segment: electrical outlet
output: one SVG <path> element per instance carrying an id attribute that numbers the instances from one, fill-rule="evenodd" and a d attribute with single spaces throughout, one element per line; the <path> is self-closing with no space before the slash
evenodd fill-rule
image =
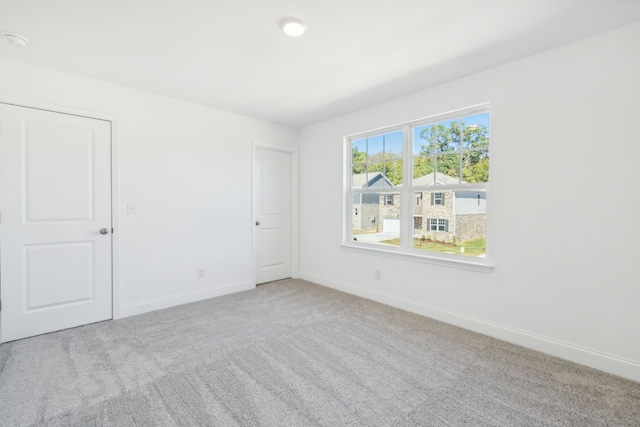
<path id="1" fill-rule="evenodd" d="M 375 270 L 375 279 L 380 280 L 381 278 L 381 270 Z"/>
<path id="2" fill-rule="evenodd" d="M 204 278 L 205 276 L 205 269 L 203 268 L 198 268 L 197 271 L 197 277 L 200 278 Z"/>

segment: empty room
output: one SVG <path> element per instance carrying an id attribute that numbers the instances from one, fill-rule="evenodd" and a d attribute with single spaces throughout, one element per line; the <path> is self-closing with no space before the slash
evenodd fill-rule
<path id="1" fill-rule="evenodd" d="M 640 426 L 640 300 L 638 195 L 640 191 L 640 1 L 634 0 L 269 1 L 191 0 L 0 0 L 0 426 Z"/>

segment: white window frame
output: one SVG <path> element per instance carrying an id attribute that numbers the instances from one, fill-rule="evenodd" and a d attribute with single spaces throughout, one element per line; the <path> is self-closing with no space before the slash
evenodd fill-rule
<path id="1" fill-rule="evenodd" d="M 413 151 L 411 135 L 414 127 L 451 119 L 490 111 L 488 102 L 442 114 L 427 117 L 422 119 L 361 133 L 350 135 L 344 138 L 344 199 L 343 241 L 341 246 L 346 250 L 408 260 L 483 272 L 491 272 L 493 268 L 489 254 L 490 245 L 489 224 L 486 224 L 486 248 L 484 257 L 471 257 L 463 255 L 430 252 L 412 248 L 414 224 L 413 216 L 414 192 L 426 192 L 435 190 L 434 186 L 425 186 L 403 185 L 399 188 L 354 189 L 351 183 L 352 175 L 352 147 L 351 142 L 358 139 L 403 130 L 403 177 L 413 177 Z M 384 194 L 386 203 L 386 194 L 400 194 L 400 246 L 397 247 L 354 241 L 352 235 L 351 199 L 353 194 L 363 194 L 368 192 Z M 436 189 L 446 191 L 481 189 L 489 193 L 489 183 L 460 184 L 438 185 Z M 490 218 L 489 205 L 487 201 L 487 218 Z"/>
<path id="2" fill-rule="evenodd" d="M 442 192 L 434 192 L 433 195 L 433 205 L 444 205 L 443 201 L 444 199 L 444 193 Z"/>

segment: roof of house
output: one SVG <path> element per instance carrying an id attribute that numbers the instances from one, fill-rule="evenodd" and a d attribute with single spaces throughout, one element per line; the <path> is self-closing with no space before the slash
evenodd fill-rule
<path id="1" fill-rule="evenodd" d="M 419 177 L 413 179 L 413 185 L 415 186 L 430 185 L 434 185 L 437 181 L 437 184 L 444 185 L 452 184 L 465 183 L 465 181 L 460 181 L 458 177 L 452 177 L 439 172 L 435 172 L 435 177 L 433 172 L 426 175 Z M 398 187 L 402 187 L 402 183 L 395 186 Z"/>
<path id="2" fill-rule="evenodd" d="M 380 172 L 376 172 L 372 173 L 354 174 L 352 178 L 352 185 L 355 187 L 369 188 L 374 187 L 393 187 L 394 185 Z M 382 178 L 385 181 L 381 181 Z"/>
<path id="3" fill-rule="evenodd" d="M 402 183 L 394 186 L 381 172 L 374 172 L 372 173 L 354 174 L 352 178 L 352 185 L 355 187 L 369 188 L 382 187 L 401 187 Z M 460 181 L 458 177 L 452 177 L 439 172 L 435 172 L 435 177 L 433 172 L 420 177 L 414 178 L 413 182 L 413 186 L 433 185 L 437 184 L 444 185 L 463 183 L 467 183 L 464 181 Z"/>
<path id="4" fill-rule="evenodd" d="M 435 181 L 439 184 L 457 184 L 461 182 L 458 177 L 452 177 L 439 172 L 435 172 Z M 434 172 L 417 178 L 413 179 L 413 185 L 434 185 Z"/>

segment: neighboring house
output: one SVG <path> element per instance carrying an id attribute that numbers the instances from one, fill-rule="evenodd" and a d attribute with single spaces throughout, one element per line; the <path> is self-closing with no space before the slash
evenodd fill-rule
<path id="1" fill-rule="evenodd" d="M 380 231 L 400 233 L 400 194 L 383 194 L 379 196 L 380 212 Z M 394 187 L 401 187 L 401 184 L 400 184 Z"/>
<path id="2" fill-rule="evenodd" d="M 379 205 L 380 195 L 377 193 L 368 193 L 364 194 L 353 194 L 352 206 L 353 230 L 370 229 L 375 229 L 379 222 Z M 368 188 L 390 188 L 394 185 L 380 172 L 365 174 L 355 174 L 352 178 L 352 183 L 353 187 Z"/>
<path id="3" fill-rule="evenodd" d="M 422 237 L 443 242 L 452 243 L 454 235 L 457 243 L 484 237 L 486 228 L 486 191 L 482 190 L 435 190 L 413 192 L 413 228 L 415 237 Z M 385 223 L 395 228 L 399 217 L 399 195 L 380 195 L 379 200 L 382 231 L 386 231 Z M 459 184 L 458 179 L 437 172 L 413 179 L 413 186 L 425 185 L 432 186 L 438 184 Z"/>

